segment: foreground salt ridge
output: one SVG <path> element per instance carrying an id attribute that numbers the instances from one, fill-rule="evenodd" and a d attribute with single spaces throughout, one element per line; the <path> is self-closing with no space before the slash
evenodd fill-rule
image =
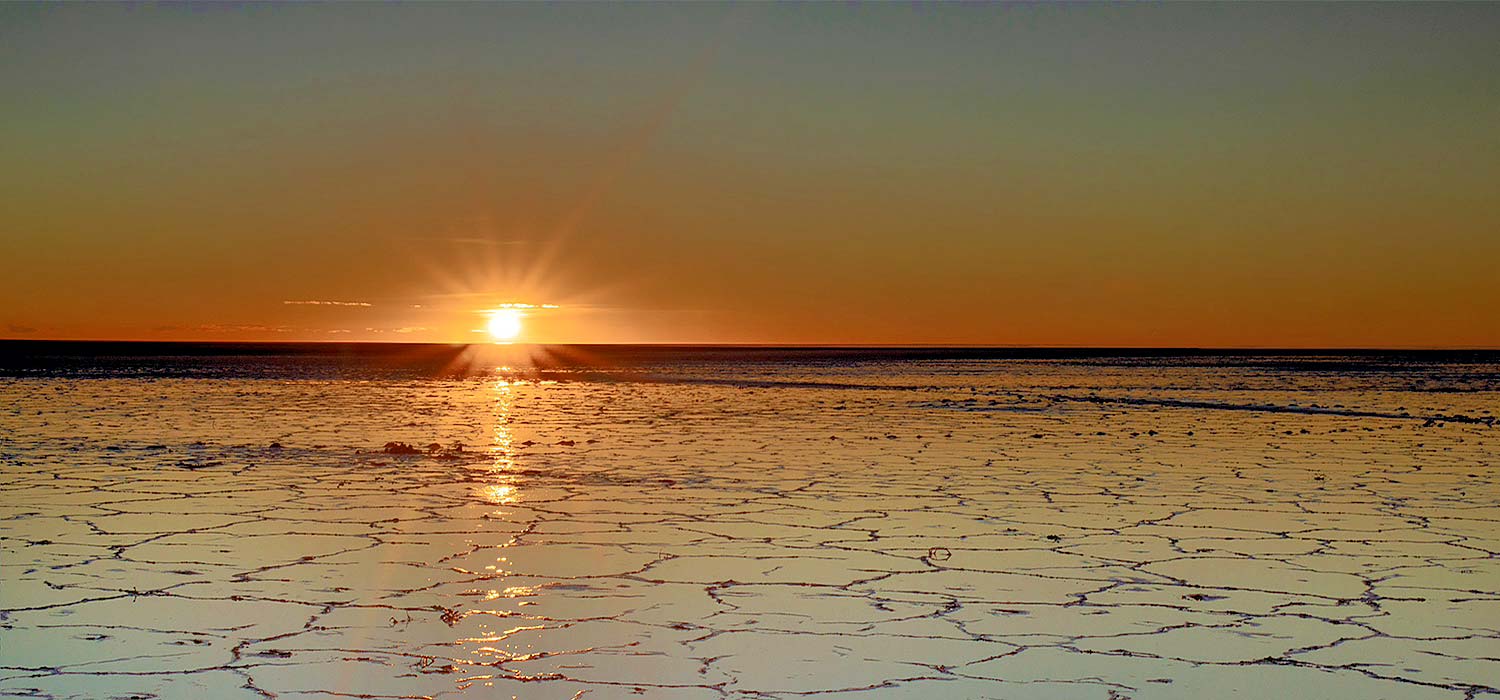
<path id="1" fill-rule="evenodd" d="M 118 396 L 126 383 L 6 383 L 1 579 L 0 692 L 23 696 L 358 697 L 799 697 L 1189 698 L 1227 695 L 1398 698 L 1499 696 L 1500 494 L 1491 477 L 1496 434 L 1486 425 L 1074 402 L 1006 411 L 937 410 L 934 404 L 969 400 L 971 388 L 913 394 L 876 388 L 791 391 L 770 387 L 424 382 L 365 387 L 332 383 L 156 382 Z M 483 453 L 452 460 L 360 453 L 389 439 L 464 441 Z M 1481 396 L 1453 396 L 1439 409 L 1479 416 Z"/>

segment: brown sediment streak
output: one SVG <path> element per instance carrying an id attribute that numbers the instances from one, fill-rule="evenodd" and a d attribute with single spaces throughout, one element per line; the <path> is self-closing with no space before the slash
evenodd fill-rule
<path id="1" fill-rule="evenodd" d="M 1461 414 L 1445 414 L 1415 415 L 1405 412 L 1388 412 L 1314 406 L 1302 406 L 1267 404 L 1245 404 L 1208 401 L 1196 401 L 1150 398 L 1125 397 L 1075 396 L 1052 395 L 1045 398 L 1054 401 L 1074 401 L 1107 404 L 1188 408 L 1219 410 L 1342 416 L 1411 420 L 1418 420 L 1431 423 L 1441 422 L 1494 425 L 1496 419 L 1491 416 L 1473 416 Z"/>

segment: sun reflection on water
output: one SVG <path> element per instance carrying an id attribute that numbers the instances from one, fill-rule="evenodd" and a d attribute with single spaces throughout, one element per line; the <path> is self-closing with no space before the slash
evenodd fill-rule
<path id="1" fill-rule="evenodd" d="M 511 426 L 514 403 L 514 387 L 517 383 L 504 378 L 499 378 L 490 383 L 495 400 L 491 403 L 493 424 L 491 440 L 491 460 L 490 471 L 496 482 L 481 487 L 478 492 L 479 499 L 492 504 L 503 505 L 515 503 L 518 499 L 517 489 L 510 481 L 515 464 L 512 456 L 513 438 Z"/>
<path id="2" fill-rule="evenodd" d="M 516 495 L 517 490 L 514 486 L 506 484 L 496 484 L 485 487 L 480 490 L 480 497 L 484 500 L 495 505 L 504 505 L 516 503 L 518 499 Z"/>
<path id="3" fill-rule="evenodd" d="M 542 650 L 541 633 L 549 627 L 540 616 L 526 614 L 523 609 L 536 604 L 557 581 L 536 583 L 533 576 L 513 577 L 511 556 L 516 540 L 513 536 L 509 542 L 490 541 L 474 551 L 485 565 L 454 569 L 462 573 L 475 576 L 480 586 L 466 590 L 462 595 L 466 600 L 444 608 L 444 621 L 451 627 L 460 627 L 460 635 L 449 644 L 466 651 L 465 663 L 481 666 L 532 660 L 551 653 Z M 521 472 L 512 450 L 532 443 L 515 443 L 516 397 L 520 387 L 546 385 L 514 376 L 510 367 L 495 367 L 500 375 L 480 385 L 491 394 L 489 461 L 473 464 L 478 473 L 474 490 L 475 497 L 486 506 L 515 506 L 522 498 L 520 486 Z M 491 686 L 499 674 L 485 673 L 455 677 L 457 689 Z M 486 517 L 497 521 L 525 517 L 519 507 L 490 510 Z M 529 676 L 510 668 L 503 676 L 510 680 L 542 680 L 546 674 Z M 532 623 L 515 625 L 524 620 Z"/>

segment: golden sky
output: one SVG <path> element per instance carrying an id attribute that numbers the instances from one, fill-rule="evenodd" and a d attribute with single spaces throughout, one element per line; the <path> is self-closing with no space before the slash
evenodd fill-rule
<path id="1" fill-rule="evenodd" d="M 486 311 L 504 303 L 556 306 L 524 309 L 522 341 L 1180 346 L 1500 347 L 1500 4 L 838 5 L 0 5 L 0 338 L 485 341 Z"/>

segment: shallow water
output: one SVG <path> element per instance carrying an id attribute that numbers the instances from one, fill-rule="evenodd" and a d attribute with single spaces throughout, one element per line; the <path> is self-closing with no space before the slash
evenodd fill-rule
<path id="1" fill-rule="evenodd" d="M 0 695 L 48 697 L 478 697 L 845 698 L 1452 698 L 1500 696 L 1500 497 L 1495 478 L 1500 372 L 1492 362 L 1389 361 L 1366 358 L 1153 358 L 681 360 L 619 370 L 482 371 L 466 378 L 235 369 L 231 358 L 207 378 L 135 370 L 12 372 L 0 388 Z M 391 440 L 445 446 L 435 455 L 385 455 L 380 447 Z"/>

